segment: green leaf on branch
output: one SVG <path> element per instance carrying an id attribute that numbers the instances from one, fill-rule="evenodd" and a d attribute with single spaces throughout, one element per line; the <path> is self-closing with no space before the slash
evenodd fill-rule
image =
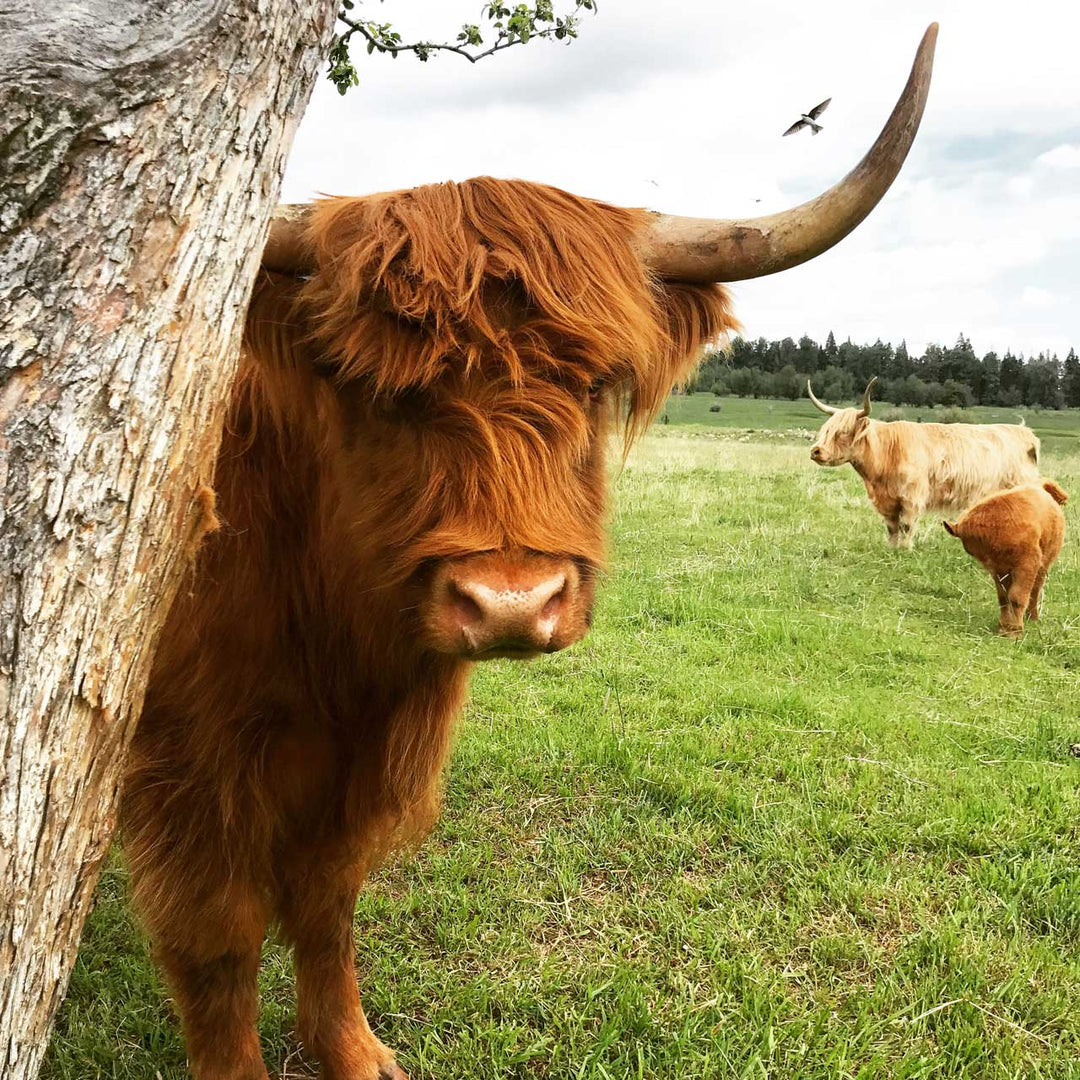
<path id="1" fill-rule="evenodd" d="M 558 16 L 555 10 L 556 0 L 536 0 L 533 4 L 519 3 L 511 7 L 499 2 L 485 3 L 481 16 L 491 24 L 494 40 L 486 49 L 480 24 L 464 24 L 454 43 L 419 41 L 406 44 L 399 33 L 393 30 L 391 24 L 349 15 L 363 0 L 342 0 L 338 18 L 344 29 L 335 37 L 329 53 L 327 76 L 342 95 L 360 82 L 350 55 L 350 45 L 354 36 L 366 43 L 367 53 L 388 53 L 395 58 L 402 52 L 410 52 L 422 62 L 428 61 L 436 52 L 443 51 L 454 53 L 474 62 L 515 45 L 526 44 L 535 39 L 548 39 L 566 43 L 578 37 L 579 11 L 597 12 L 597 0 L 565 0 L 573 12 Z"/>

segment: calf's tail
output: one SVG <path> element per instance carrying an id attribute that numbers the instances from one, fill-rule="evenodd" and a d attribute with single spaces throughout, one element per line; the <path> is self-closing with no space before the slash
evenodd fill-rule
<path id="1" fill-rule="evenodd" d="M 1068 498 L 1067 493 L 1053 481 L 1045 480 L 1042 484 L 1043 489 L 1060 505 L 1064 505 Z"/>

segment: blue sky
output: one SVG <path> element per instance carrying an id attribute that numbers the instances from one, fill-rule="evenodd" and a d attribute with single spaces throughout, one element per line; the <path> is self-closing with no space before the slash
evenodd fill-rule
<path id="1" fill-rule="evenodd" d="M 304 201 L 317 193 L 356 194 L 487 173 L 542 181 L 609 201 L 695 215 L 738 216 L 782 210 L 824 189 L 852 167 L 875 138 L 901 89 L 922 31 L 935 18 L 941 24 L 934 83 L 918 140 L 900 177 L 875 213 L 833 251 L 792 271 L 734 287 L 748 336 L 850 335 L 858 341 L 906 339 L 913 350 L 966 333 L 978 350 L 1064 351 L 1080 342 L 1080 5 L 1051 0 L 1010 3 L 973 0 L 820 0 L 816 4 L 763 0 L 735 5 L 716 0 L 605 0 L 572 46 L 538 43 L 472 65 L 450 54 L 421 62 L 358 54 L 362 86 L 343 98 L 321 83 L 296 138 L 282 196 L 287 201 Z M 452 38 L 461 22 L 476 20 L 479 3 L 450 0 L 370 0 L 358 8 L 418 36 Z M 832 95 L 821 136 L 779 137 L 798 112 Z"/>

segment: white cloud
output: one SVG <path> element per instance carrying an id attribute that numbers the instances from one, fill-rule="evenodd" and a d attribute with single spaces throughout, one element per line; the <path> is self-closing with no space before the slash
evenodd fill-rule
<path id="1" fill-rule="evenodd" d="M 1043 153 L 1036 159 L 1037 163 L 1053 169 L 1075 169 L 1080 168 L 1080 145 L 1064 143 L 1057 146 L 1050 150 Z"/>
<path id="2" fill-rule="evenodd" d="M 1029 175 L 1010 177 L 1006 183 L 1006 188 L 1009 193 L 1025 199 L 1029 198 L 1033 193 L 1035 185 L 1035 181 L 1033 177 Z"/>
<path id="3" fill-rule="evenodd" d="M 775 0 L 736 5 L 684 0 L 659 14 L 655 0 L 618 0 L 584 21 L 581 38 L 568 47 L 539 43 L 471 65 L 451 55 L 419 62 L 358 55 L 361 86 L 343 99 L 323 82 L 298 132 L 283 197 L 298 202 L 318 192 L 361 193 L 487 173 L 546 181 L 592 197 L 693 215 L 743 216 L 776 211 L 813 195 L 843 175 L 872 143 L 903 85 L 920 35 L 930 20 L 941 21 L 934 83 L 920 134 L 901 176 L 874 214 L 831 253 L 784 275 L 743 283 L 736 292 L 748 333 L 772 337 L 834 331 L 860 339 L 953 340 L 962 329 L 979 349 L 1038 351 L 1052 341 L 1080 342 L 1080 304 L 1035 307 L 1023 301 L 1025 283 L 1062 298 L 1076 293 L 1080 193 L 1066 170 L 1080 153 L 1080 89 L 1073 52 L 1080 35 L 1080 5 L 1030 0 L 1017 20 L 1011 0 L 908 0 L 834 0 L 826 6 Z M 453 35 L 459 23 L 476 17 L 471 0 L 369 0 L 369 10 L 408 33 Z M 822 135 L 779 138 L 798 112 L 831 94 Z"/>
<path id="4" fill-rule="evenodd" d="M 1057 303 L 1057 297 L 1047 290 L 1035 286 L 1027 285 L 1022 291 L 1019 302 L 1022 307 L 1044 310 L 1054 307 Z"/>

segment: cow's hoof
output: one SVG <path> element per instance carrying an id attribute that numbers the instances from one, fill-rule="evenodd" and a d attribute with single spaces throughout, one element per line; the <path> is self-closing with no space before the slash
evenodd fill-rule
<path id="1" fill-rule="evenodd" d="M 379 1080 L 409 1080 L 407 1075 L 396 1062 L 390 1062 L 381 1067 L 379 1073 Z"/>

